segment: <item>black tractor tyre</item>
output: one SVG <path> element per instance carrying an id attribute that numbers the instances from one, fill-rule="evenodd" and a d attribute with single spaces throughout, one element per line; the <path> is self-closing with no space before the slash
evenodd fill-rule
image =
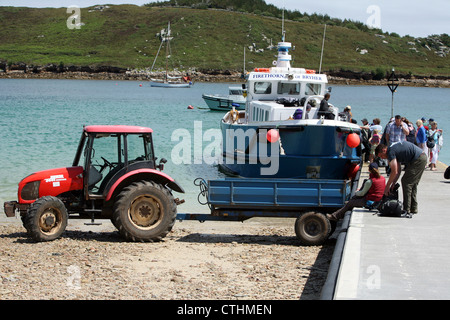
<path id="1" fill-rule="evenodd" d="M 121 191 L 114 204 L 113 215 L 114 224 L 121 234 L 126 240 L 138 242 L 153 242 L 160 241 L 171 231 L 176 219 L 177 209 L 174 199 L 170 191 L 166 188 L 156 183 L 148 181 L 139 181 L 132 184 Z"/>
<path id="2" fill-rule="evenodd" d="M 63 202 L 58 198 L 51 196 L 45 196 L 37 200 L 32 204 L 23 220 L 25 229 L 26 228 L 29 235 L 32 239 L 38 242 L 52 241 L 60 237 L 67 227 L 68 219 L 68 212 Z"/>
<path id="3" fill-rule="evenodd" d="M 305 212 L 300 215 L 296 220 L 295 225 L 295 232 L 297 237 L 302 245 L 311 246 L 321 245 L 327 240 L 331 233 L 332 227 L 330 222 L 324 214 L 315 212 Z"/>

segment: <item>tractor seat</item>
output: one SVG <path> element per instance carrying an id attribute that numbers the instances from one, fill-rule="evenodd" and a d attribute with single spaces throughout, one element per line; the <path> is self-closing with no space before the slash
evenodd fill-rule
<path id="1" fill-rule="evenodd" d="M 89 178 L 88 185 L 89 189 L 102 180 L 103 176 L 95 167 L 91 165 L 90 168 L 89 174 Z"/>

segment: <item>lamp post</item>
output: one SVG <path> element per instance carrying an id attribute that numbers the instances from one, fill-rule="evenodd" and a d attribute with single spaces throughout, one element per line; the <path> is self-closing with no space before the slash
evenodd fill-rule
<path id="1" fill-rule="evenodd" d="M 388 84 L 387 84 L 392 94 L 391 109 L 391 118 L 394 117 L 394 93 L 395 93 L 398 86 L 399 85 L 398 82 L 399 81 L 396 75 L 395 74 L 395 70 L 396 69 L 392 68 L 392 72 L 388 79 Z"/>

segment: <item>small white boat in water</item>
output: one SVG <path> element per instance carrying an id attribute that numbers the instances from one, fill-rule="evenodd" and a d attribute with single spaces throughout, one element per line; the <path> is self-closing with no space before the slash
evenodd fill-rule
<path id="1" fill-rule="evenodd" d="M 230 111 L 233 107 L 237 110 L 245 110 L 246 98 L 246 90 L 241 87 L 235 86 L 229 86 L 229 95 L 225 96 L 216 94 L 217 95 L 213 95 L 203 94 L 202 97 L 210 109 L 216 111 Z"/>
<path id="2" fill-rule="evenodd" d="M 193 84 L 188 74 L 184 77 L 178 76 L 170 76 L 168 73 L 168 61 L 171 55 L 170 52 L 170 40 L 174 39 L 171 36 L 170 22 L 169 21 L 167 30 L 161 30 L 161 43 L 158 51 L 152 66 L 151 71 L 152 72 L 160 51 L 163 44 L 166 43 L 166 69 L 164 77 L 160 79 L 151 78 L 150 83 L 151 87 L 178 88 L 190 88 Z"/>
<path id="3" fill-rule="evenodd" d="M 183 81 L 173 81 L 166 78 L 164 79 L 151 79 L 150 83 L 151 87 L 155 87 L 174 88 L 189 88 L 192 86 L 192 82 L 190 80 L 182 82 Z"/>

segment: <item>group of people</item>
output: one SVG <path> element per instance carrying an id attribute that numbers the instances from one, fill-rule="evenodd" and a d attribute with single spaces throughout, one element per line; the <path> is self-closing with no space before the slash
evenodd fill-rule
<path id="1" fill-rule="evenodd" d="M 424 117 L 416 121 L 417 130 L 414 126 L 412 122 L 405 118 L 398 115 L 392 118 L 383 131 L 379 118 L 373 119 L 373 124 L 369 125 L 367 119 L 362 120 L 363 126 L 361 126 L 362 132 L 362 142 L 365 148 L 365 158 L 367 162 L 367 154 L 369 154 L 369 162 L 373 162 L 375 157 L 375 149 L 380 143 L 389 146 L 396 142 L 401 142 L 406 141 L 412 143 L 422 149 L 427 156 L 427 160 L 432 171 L 435 171 L 439 153 L 443 145 L 443 133 L 442 129 L 438 129 L 438 123 L 431 118 L 427 121 Z"/>
<path id="2" fill-rule="evenodd" d="M 428 160 L 431 171 L 435 171 L 439 152 L 443 144 L 443 132 L 438 127 L 437 122 L 432 119 L 427 120 L 423 118 L 416 121 L 417 130 L 412 123 L 398 114 L 383 129 L 377 117 L 370 126 L 367 119 L 362 119 L 361 134 L 364 150 L 363 159 L 369 163 L 369 180 L 343 207 L 331 214 L 327 215 L 328 219 L 335 221 L 342 219 L 346 212 L 356 207 L 365 207 L 368 201 L 381 201 L 384 196 L 388 196 L 393 190 L 402 172 L 402 164 L 405 168 L 401 183 L 403 194 L 403 210 L 409 213 L 418 213 L 417 188 L 423 173 L 427 166 Z M 388 161 L 389 177 L 387 181 L 379 172 L 379 164 L 375 159 L 383 159 Z"/>

